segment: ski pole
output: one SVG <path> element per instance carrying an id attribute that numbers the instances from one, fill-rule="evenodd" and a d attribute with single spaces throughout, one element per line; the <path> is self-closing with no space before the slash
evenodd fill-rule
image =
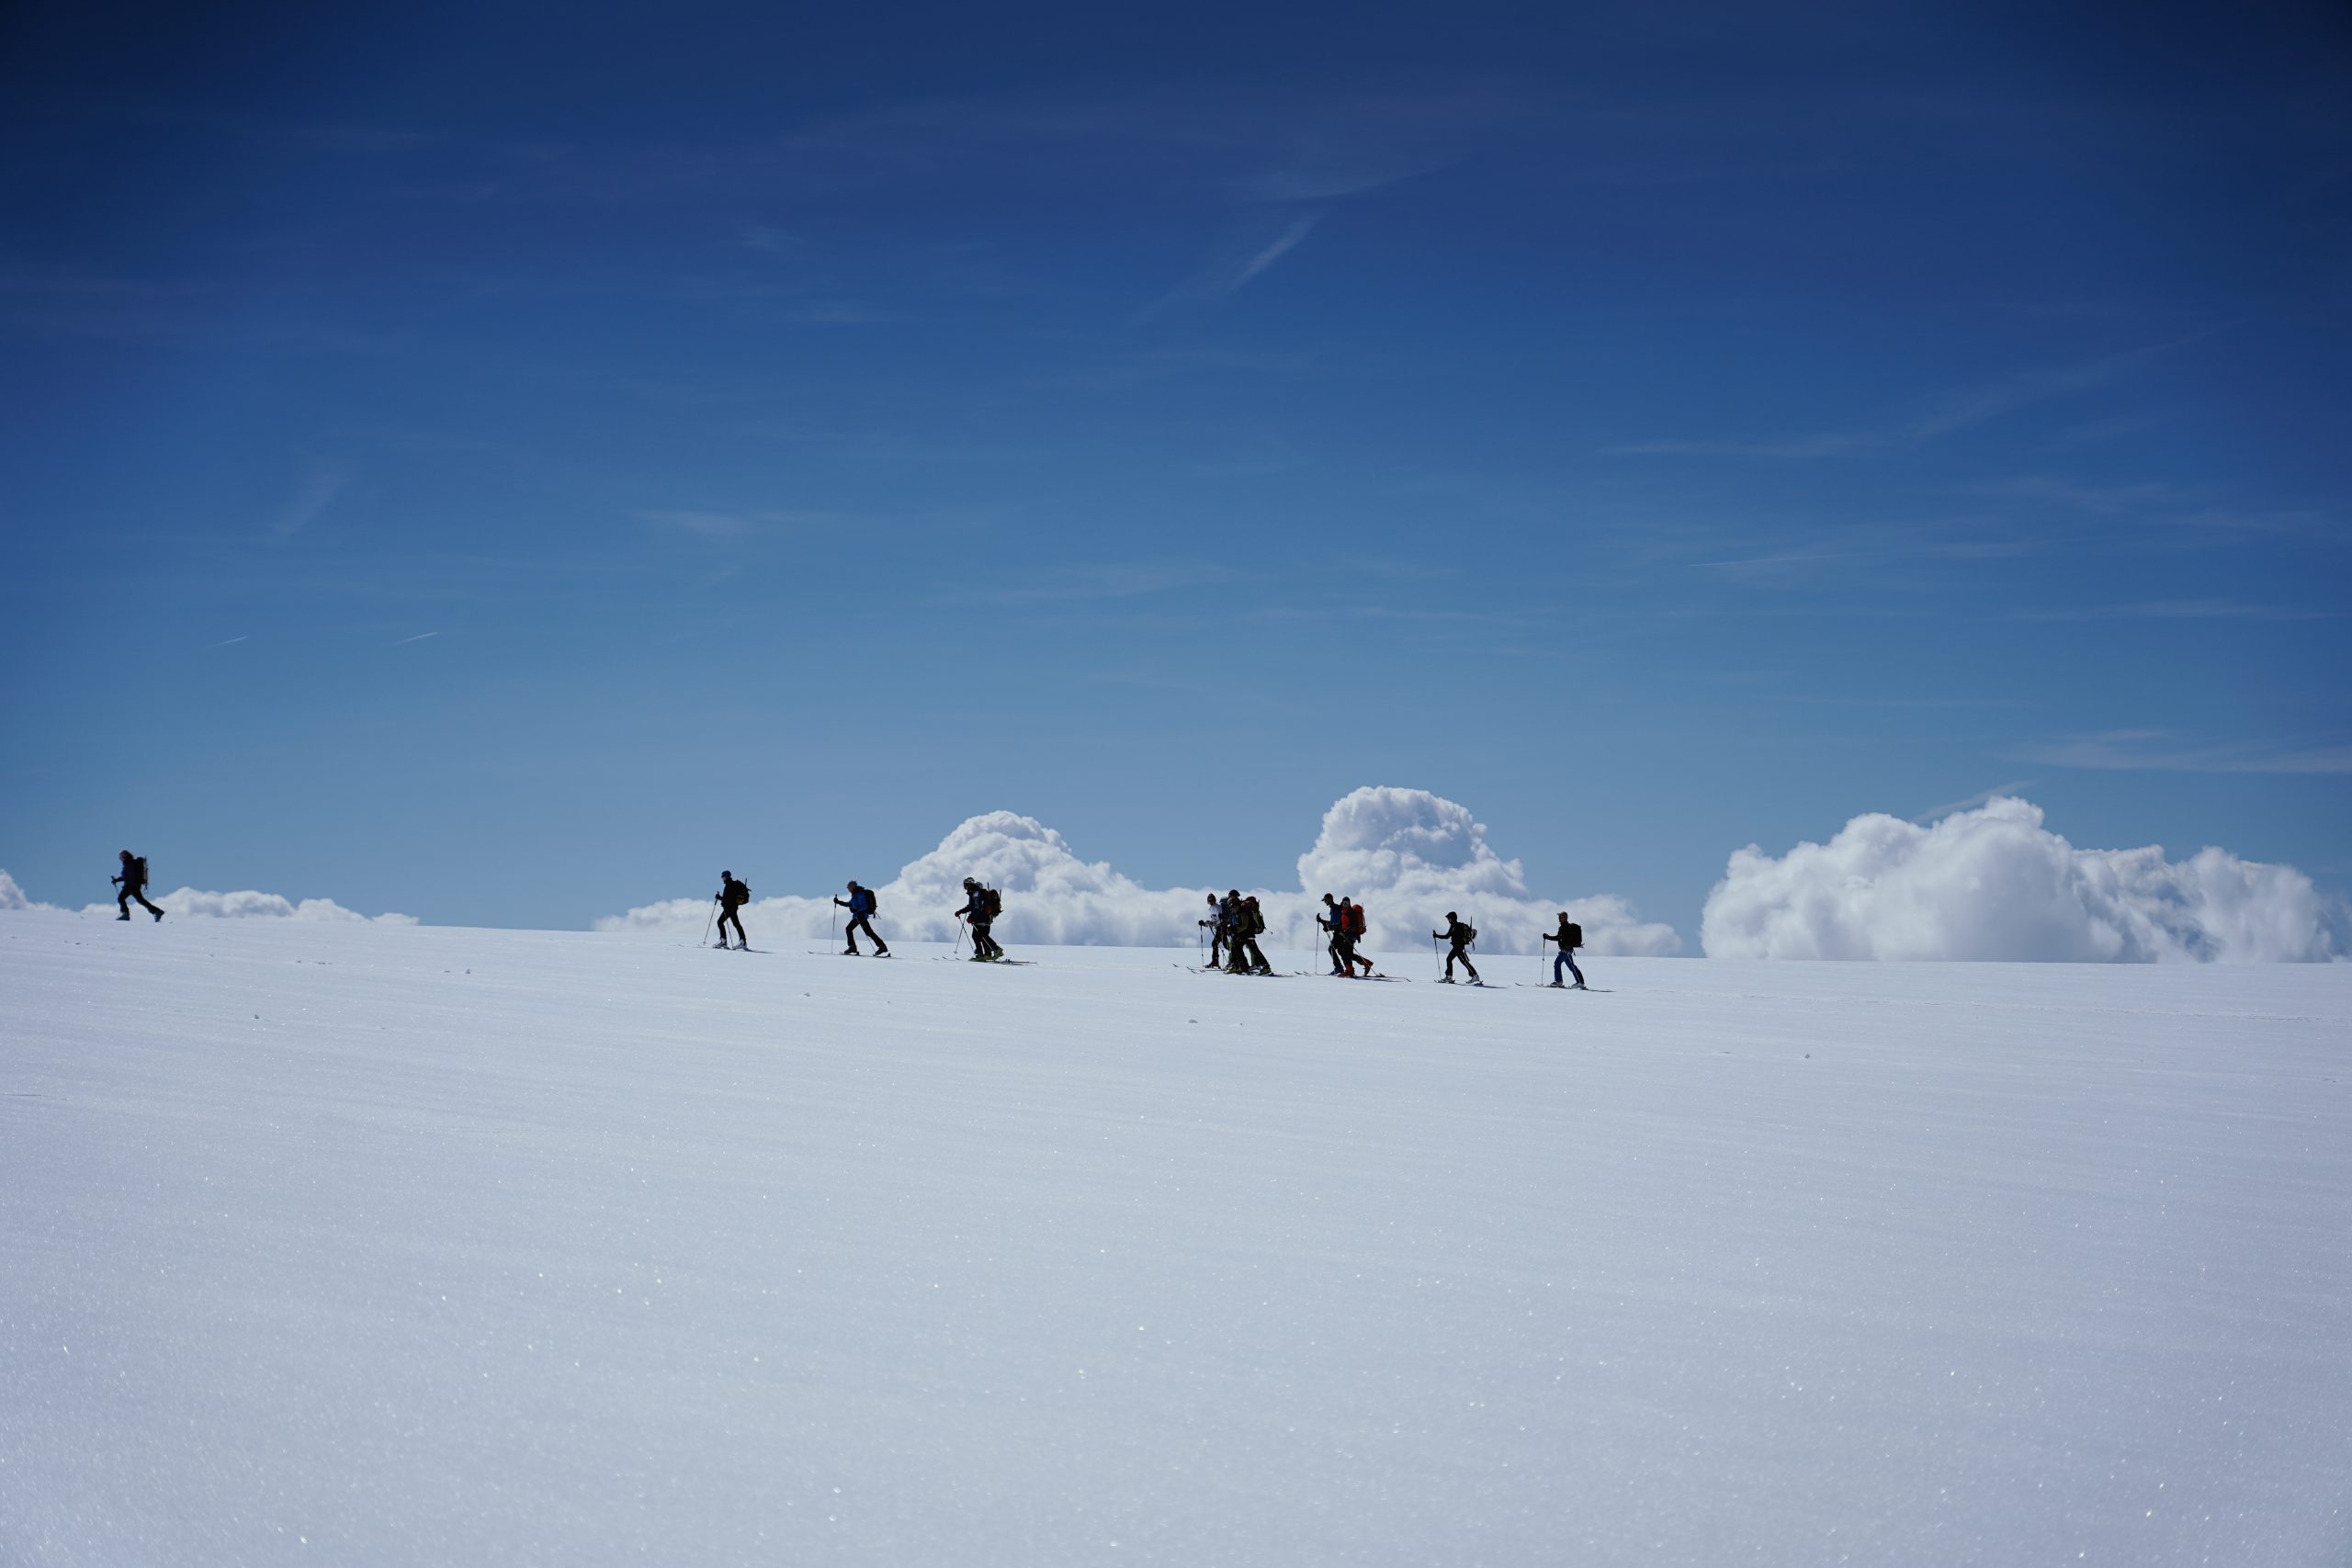
<path id="1" fill-rule="evenodd" d="M 711 921 L 715 919 L 718 903 L 718 896 L 715 895 L 710 908 L 707 913 L 706 930 L 701 940 L 701 945 L 707 946 L 707 938 L 710 931 Z"/>
<path id="2" fill-rule="evenodd" d="M 954 954 L 960 955 L 965 933 L 965 923 L 964 917 L 957 915 L 958 926 L 954 951 Z"/>

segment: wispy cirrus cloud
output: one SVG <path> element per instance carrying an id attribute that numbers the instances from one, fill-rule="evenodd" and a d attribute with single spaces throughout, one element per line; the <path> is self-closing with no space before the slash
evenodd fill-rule
<path id="1" fill-rule="evenodd" d="M 639 510 L 634 515 L 642 522 L 707 539 L 726 539 L 744 536 L 768 528 L 824 524 L 840 521 L 836 515 L 810 509 L 768 508 L 741 510 L 702 508 L 657 508 Z"/>
<path id="2" fill-rule="evenodd" d="M 2239 620 L 2267 622 L 2297 622 L 2336 618 L 2339 612 L 2221 599 L 2185 599 L 2144 602 L 2114 605 L 2019 609 L 2009 612 L 2005 618 L 2019 622 L 2061 623 L 2126 619 L 2164 620 Z"/>
<path id="3" fill-rule="evenodd" d="M 2331 742 L 2313 744 L 2197 744 L 2165 729 L 2116 730 L 2075 737 L 2019 753 L 2024 760 L 2049 766 L 2101 771 L 2133 771 L 2243 774 L 2331 775 L 2352 774 L 2352 744 Z"/>
<path id="4" fill-rule="evenodd" d="M 1145 323 L 1186 306 L 1211 307 L 1226 302 L 1303 243 L 1319 220 L 1319 213 L 1310 213 L 1295 218 L 1271 239 L 1259 241 L 1241 252 L 1212 263 L 1139 311 L 1136 320 Z"/>
<path id="5" fill-rule="evenodd" d="M 1027 581 L 958 588 L 954 596 L 957 603 L 981 602 L 1004 605 L 1023 605 L 1129 599 L 1207 585 L 1231 577 L 1229 569 L 1213 564 L 1135 562 L 1072 565 L 1042 574 Z"/>
<path id="6" fill-rule="evenodd" d="M 341 465 L 323 459 L 314 459 L 306 465 L 295 491 L 272 519 L 269 531 L 281 539 L 293 536 L 322 514 L 345 488 L 349 475 Z"/>
<path id="7" fill-rule="evenodd" d="M 1916 448 L 2002 418 L 2016 412 L 2109 383 L 2157 355 L 2181 344 L 2175 343 L 2079 363 L 2025 371 L 1945 396 L 1906 421 L 1762 437 L 1657 439 L 1612 445 L 1600 449 L 1609 456 L 1736 457 L 1797 460 L 1873 455 Z"/>

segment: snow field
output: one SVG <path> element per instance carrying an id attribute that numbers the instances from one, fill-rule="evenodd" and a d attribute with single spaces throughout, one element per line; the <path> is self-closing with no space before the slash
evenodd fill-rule
<path id="1" fill-rule="evenodd" d="M 131 924 L 0 912 L 0 1556 L 5 1562 L 1610 1563 L 2340 1563 L 2352 1543 L 2352 968 L 1759 964 L 1596 958 L 1593 994 L 1433 987 L 1427 951 L 1390 961 L 1413 986 L 1182 974 L 1189 952 L 1035 948 L 1033 968 L 701 951 L 647 937 L 267 922 Z M 1493 958 L 1490 981 L 1535 980 L 1536 960 Z"/>

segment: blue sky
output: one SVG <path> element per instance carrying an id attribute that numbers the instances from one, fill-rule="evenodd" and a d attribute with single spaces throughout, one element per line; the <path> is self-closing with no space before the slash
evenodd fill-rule
<path id="1" fill-rule="evenodd" d="M 1732 848 L 1824 838 L 1860 810 L 1916 816 L 2008 785 L 2083 846 L 2216 844 L 2352 886 L 2352 723 L 2343 694 L 2352 466 L 2352 26 L 2327 6 L 2141 13 L 2126 33 L 2108 7 L 1254 7 L 1145 10 L 419 6 L 18 8 L 0 27 L 0 860 L 36 898 L 98 898 L 116 848 L 147 849 L 169 886 L 256 887 L 454 922 L 570 926 L 747 870 L 763 893 L 886 877 L 972 813 L 1009 807 L 1148 884 L 1285 885 L 1329 802 L 1363 783 L 1421 786 L 1469 804 L 1540 889 L 1619 893 L 1686 932 Z"/>

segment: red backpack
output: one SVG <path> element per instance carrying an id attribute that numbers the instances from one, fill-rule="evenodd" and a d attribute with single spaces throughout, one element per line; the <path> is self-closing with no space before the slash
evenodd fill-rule
<path id="1" fill-rule="evenodd" d="M 1359 904 L 1347 906 L 1341 912 L 1341 930 L 1343 934 L 1353 937 L 1361 937 L 1365 934 L 1365 919 L 1364 908 Z"/>

